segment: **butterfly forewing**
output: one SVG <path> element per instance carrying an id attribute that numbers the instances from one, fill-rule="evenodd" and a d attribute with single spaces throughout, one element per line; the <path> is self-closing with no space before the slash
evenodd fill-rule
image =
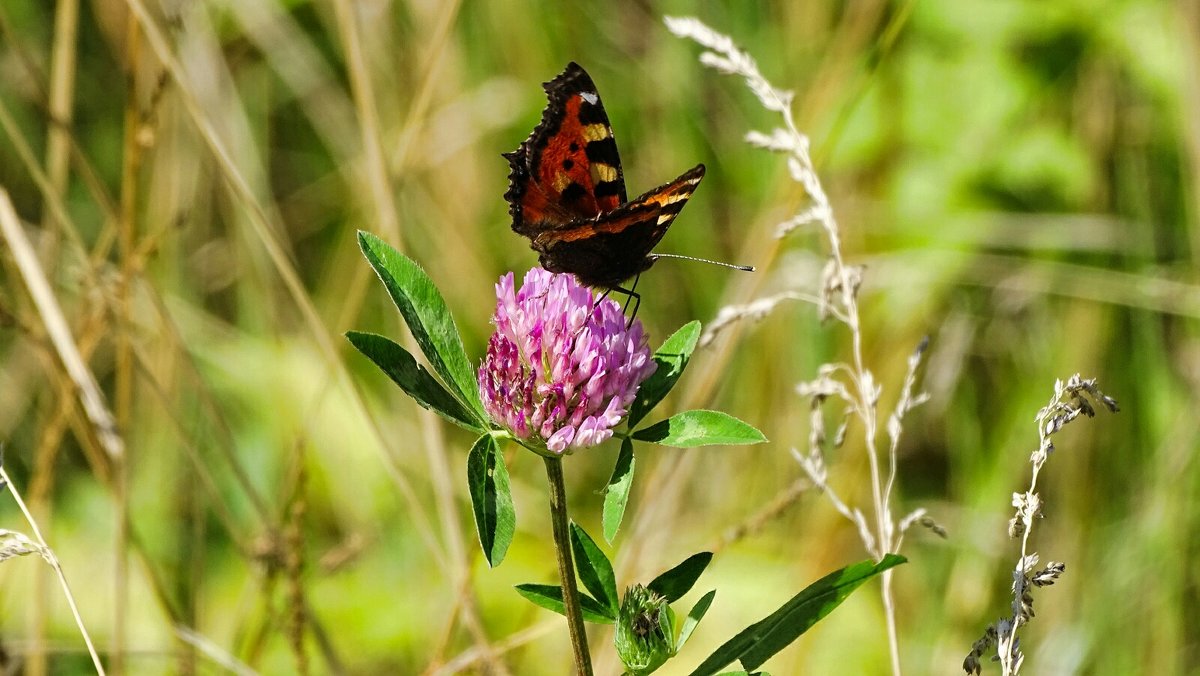
<path id="1" fill-rule="evenodd" d="M 506 197 L 509 201 L 515 232 L 530 235 L 544 224 L 560 225 L 574 220 L 592 218 L 617 208 L 627 199 L 619 156 L 608 118 L 591 77 L 577 64 L 571 63 L 561 74 L 544 85 L 549 101 L 540 123 L 517 151 L 505 155 L 510 163 L 510 187 Z"/>

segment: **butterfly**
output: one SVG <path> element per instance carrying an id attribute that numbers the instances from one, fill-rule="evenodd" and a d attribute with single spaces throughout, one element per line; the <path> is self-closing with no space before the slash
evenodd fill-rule
<path id="1" fill-rule="evenodd" d="M 675 256 L 651 253 L 692 195 L 705 173 L 704 164 L 699 164 L 677 178 L 628 201 L 620 159 L 609 120 L 592 79 L 582 67 L 572 62 L 557 76 L 543 85 L 549 101 L 537 126 L 516 151 L 502 154 L 510 164 L 509 186 L 504 198 L 509 202 L 513 230 L 530 239 L 532 249 L 538 253 L 541 266 L 554 273 L 573 273 L 582 284 L 621 292 L 640 300 L 634 289 L 621 288 L 621 283 L 649 269 L 658 258 Z"/>

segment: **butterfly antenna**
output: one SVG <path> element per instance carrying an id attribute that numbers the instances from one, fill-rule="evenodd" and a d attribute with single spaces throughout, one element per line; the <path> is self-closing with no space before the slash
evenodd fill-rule
<path id="1" fill-rule="evenodd" d="M 754 266 L 738 265 L 701 258 L 674 254 L 665 254 L 655 253 L 648 256 L 651 260 L 656 260 L 660 258 L 669 258 L 686 260 L 711 264 L 743 271 L 751 272 L 755 271 Z"/>

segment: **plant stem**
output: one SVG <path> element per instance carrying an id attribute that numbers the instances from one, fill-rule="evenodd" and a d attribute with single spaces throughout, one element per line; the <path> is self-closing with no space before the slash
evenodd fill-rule
<path id="1" fill-rule="evenodd" d="M 892 593 L 892 576 L 889 574 L 893 572 L 890 568 L 882 574 L 881 593 L 885 614 L 887 634 L 889 643 L 889 652 L 893 676 L 901 676 L 901 664 L 899 650 L 899 644 L 894 600 Z"/>
<path id="2" fill-rule="evenodd" d="M 0 464 L 0 479 L 13 497 L 19 508 L 29 524 L 36 539 L 43 549 L 41 553 L 44 560 L 51 565 L 57 576 L 67 602 L 92 660 L 96 673 L 100 676 L 105 676 L 106 672 L 87 630 L 56 553 L 48 545 L 31 513 L 4 468 Z"/>
<path id="3" fill-rule="evenodd" d="M 895 446 L 890 447 L 889 454 L 893 469 L 884 488 L 876 444 L 877 430 L 877 398 L 875 382 L 864 365 L 862 334 L 857 303 L 857 289 L 844 262 L 841 249 L 840 232 L 827 198 L 808 157 L 805 152 L 810 183 L 805 183 L 810 195 L 820 206 L 824 216 L 822 222 L 830 242 L 831 255 L 836 268 L 845 316 L 844 320 L 851 333 L 854 367 L 851 373 L 857 396 L 860 417 L 864 425 L 864 435 L 871 476 L 871 485 L 876 521 L 876 551 L 871 552 L 878 560 L 897 549 L 893 538 L 895 531 L 889 504 L 891 487 L 894 480 Z M 881 594 L 885 615 L 891 665 L 893 676 L 902 676 L 894 602 L 892 594 L 892 569 L 882 574 Z"/>
<path id="4" fill-rule="evenodd" d="M 552 528 L 563 594 L 565 615 L 567 619 L 575 663 L 579 674 L 589 676 L 593 674 L 583 621 L 571 551 L 569 536 L 566 497 L 561 458 L 544 457 L 550 490 L 550 500 Z"/>

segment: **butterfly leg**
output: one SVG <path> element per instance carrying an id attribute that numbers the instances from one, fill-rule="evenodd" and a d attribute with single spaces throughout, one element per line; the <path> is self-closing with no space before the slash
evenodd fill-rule
<path id="1" fill-rule="evenodd" d="M 612 288 L 606 288 L 600 297 L 596 299 L 593 307 L 597 307 L 608 297 L 613 290 Z"/>
<path id="2" fill-rule="evenodd" d="M 627 293 L 634 301 L 634 309 L 628 320 L 626 329 L 631 328 L 640 307 L 641 296 L 631 290 Z"/>
<path id="3" fill-rule="evenodd" d="M 641 295 L 630 289 L 626 289 L 615 285 L 611 290 L 620 292 L 626 295 L 627 299 L 625 307 L 627 308 L 631 299 L 634 303 L 633 314 L 629 316 L 626 329 L 631 327 L 634 320 L 640 307 Z M 636 280 L 633 286 L 636 287 Z"/>
<path id="4" fill-rule="evenodd" d="M 636 297 L 639 303 L 635 305 L 634 316 L 636 316 L 637 309 L 640 304 L 640 295 L 635 293 L 637 285 L 640 280 L 640 272 L 634 277 L 634 282 L 630 289 L 627 291 L 618 287 L 618 290 L 627 293 L 627 299 L 625 304 L 622 309 L 623 314 L 627 312 L 630 300 Z"/>

